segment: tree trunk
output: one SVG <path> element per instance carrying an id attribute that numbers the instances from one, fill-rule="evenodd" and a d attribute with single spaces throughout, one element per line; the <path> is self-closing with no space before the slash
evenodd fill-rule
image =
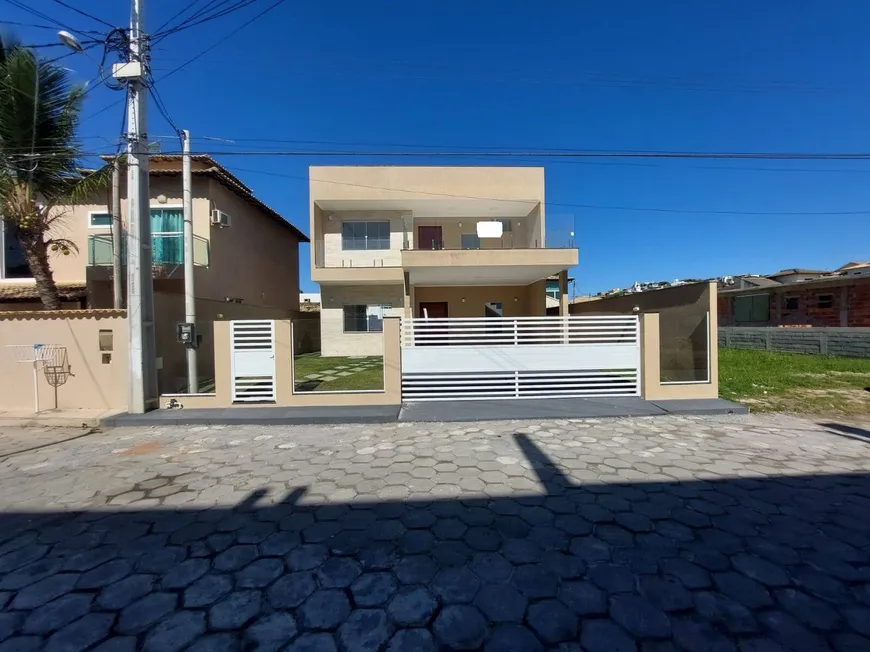
<path id="1" fill-rule="evenodd" d="M 61 306 L 58 290 L 53 277 L 48 258 L 48 252 L 42 234 L 40 233 L 29 237 L 20 234 L 20 241 L 29 267 L 35 281 L 36 287 L 42 303 L 45 310 L 59 310 Z"/>

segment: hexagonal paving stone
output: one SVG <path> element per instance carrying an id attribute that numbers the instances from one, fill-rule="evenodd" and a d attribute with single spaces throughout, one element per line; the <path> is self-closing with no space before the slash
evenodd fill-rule
<path id="1" fill-rule="evenodd" d="M 437 652 L 437 647 L 431 633 L 427 629 L 421 628 L 413 628 L 411 629 L 402 629 L 396 632 L 392 638 L 387 648 L 386 652 Z"/>
<path id="2" fill-rule="evenodd" d="M 319 544 L 302 544 L 287 554 L 285 558 L 289 567 L 293 571 L 298 571 L 313 570 L 322 564 L 329 557 L 329 550 L 325 545 Z"/>
<path id="3" fill-rule="evenodd" d="M 287 652 L 337 652 L 337 647 L 333 635 L 326 633 L 306 633 L 299 637 L 292 645 L 287 648 Z"/>
<path id="4" fill-rule="evenodd" d="M 467 525 L 461 520 L 453 518 L 443 518 L 438 520 L 432 529 L 433 534 L 439 539 L 443 540 L 450 539 L 458 539 L 462 537 L 467 529 Z"/>
<path id="5" fill-rule="evenodd" d="M 431 587 L 435 594 L 446 604 L 472 602 L 480 587 L 480 580 L 465 566 L 453 568 L 447 568 L 439 572 L 432 581 Z"/>
<path id="6" fill-rule="evenodd" d="M 230 594 L 214 605 L 209 611 L 209 625 L 211 629 L 226 630 L 234 630 L 240 628 L 253 619 L 259 614 L 262 603 L 260 591 L 247 590 L 249 591 L 238 591 Z"/>
<path id="7" fill-rule="evenodd" d="M 617 625 L 608 619 L 585 620 L 582 627 L 580 640 L 586 652 L 636 652 L 637 648 L 635 640 Z M 696 646 L 687 649 L 705 649 L 704 647 Z M 724 650 L 733 650 L 733 648 L 721 648 Z"/>
<path id="8" fill-rule="evenodd" d="M 261 618 L 247 628 L 244 635 L 245 646 L 266 652 L 279 650 L 296 637 L 298 630 L 296 621 L 291 614 L 284 612 L 276 612 Z"/>
<path id="9" fill-rule="evenodd" d="M 240 588 L 264 588 L 270 584 L 285 573 L 285 567 L 282 560 L 275 558 L 266 558 L 256 560 L 244 568 L 240 571 L 236 573 L 236 586 Z"/>
<path id="10" fill-rule="evenodd" d="M 404 584 L 428 584 L 432 580 L 439 570 L 439 566 L 427 555 L 420 554 L 400 557 L 394 568 L 394 571 L 399 581 Z"/>
<path id="11" fill-rule="evenodd" d="M 636 576 L 624 567 L 613 564 L 603 563 L 592 565 L 589 570 L 589 578 L 598 586 L 606 591 L 615 592 L 629 592 L 635 590 L 636 580 Z"/>
<path id="12" fill-rule="evenodd" d="M 494 623 L 509 622 L 521 622 L 526 611 L 527 601 L 525 597 L 510 584 L 487 584 L 481 588 L 475 599 L 474 603 L 489 620 Z"/>
<path id="13" fill-rule="evenodd" d="M 11 605 L 12 609 L 34 609 L 72 590 L 79 579 L 79 575 L 74 573 L 58 573 L 41 580 L 19 591 Z"/>
<path id="14" fill-rule="evenodd" d="M 775 587 L 787 586 L 790 582 L 788 574 L 779 566 L 767 560 L 751 555 L 735 555 L 731 560 L 734 567 L 740 572 L 750 578 L 768 586 Z"/>
<path id="15" fill-rule="evenodd" d="M 434 621 L 433 629 L 437 639 L 449 649 L 458 650 L 472 650 L 481 646 L 488 634 L 488 628 L 485 620 L 477 608 L 470 605 L 451 605 L 443 608 Z"/>
<path id="16" fill-rule="evenodd" d="M 543 647 L 541 643 L 529 629 L 519 624 L 512 623 L 495 625 L 484 652 L 543 652 Z"/>
<path id="17" fill-rule="evenodd" d="M 641 576 L 639 580 L 640 593 L 653 604 L 665 611 L 678 611 L 690 608 L 692 604 L 692 595 L 681 583 L 674 578 L 670 577 L 661 578 L 652 576 Z"/>
<path id="18" fill-rule="evenodd" d="M 576 614 L 582 616 L 589 616 L 607 613 L 607 602 L 605 593 L 588 581 L 577 581 L 575 582 L 562 582 L 559 592 L 559 599 Z"/>
<path id="19" fill-rule="evenodd" d="M 553 597 L 557 594 L 559 581 L 556 575 L 536 564 L 529 564 L 517 567 L 511 579 L 512 584 L 520 591 L 530 599 L 537 599 Z"/>
<path id="20" fill-rule="evenodd" d="M 300 572 L 286 574 L 275 582 L 267 591 L 267 598 L 272 606 L 279 609 L 286 608 L 295 608 L 302 604 L 316 588 L 314 576 L 311 572 Z"/>
<path id="21" fill-rule="evenodd" d="M 320 586 L 324 588 L 347 588 L 361 574 L 362 570 L 359 564 L 352 559 L 343 557 L 330 557 L 316 572 Z"/>
<path id="22" fill-rule="evenodd" d="M 392 636 L 394 629 L 384 609 L 355 609 L 340 627 L 337 635 L 343 649 L 347 652 L 376 652 L 381 649 Z"/>
<path id="23" fill-rule="evenodd" d="M 206 630 L 205 616 L 202 612 L 188 611 L 179 611 L 160 621 L 148 634 L 145 639 L 143 649 L 149 652 L 168 652 L 182 649 L 191 643 Z"/>
<path id="24" fill-rule="evenodd" d="M 132 565 L 127 559 L 118 559 L 109 561 L 104 564 L 84 573 L 79 578 L 75 588 L 82 589 L 96 589 L 101 588 L 123 578 L 132 572 Z"/>
<path id="25" fill-rule="evenodd" d="M 743 605 L 724 595 L 710 591 L 699 591 L 694 594 L 694 603 L 696 612 L 709 621 L 723 627 L 733 634 L 744 634 L 757 632 L 758 626 L 751 610 Z"/>
<path id="26" fill-rule="evenodd" d="M 229 576 L 218 574 L 209 574 L 196 581 L 185 590 L 182 601 L 184 607 L 189 608 L 194 608 L 207 606 L 212 604 L 232 590 L 233 582 Z"/>
<path id="27" fill-rule="evenodd" d="M 610 611 L 611 618 L 629 632 L 639 638 L 667 638 L 671 632 L 670 621 L 665 613 L 645 599 L 638 595 L 615 595 L 611 600 Z"/>
<path id="28" fill-rule="evenodd" d="M 499 553 L 479 552 L 474 555 L 469 567 L 479 578 L 485 582 L 497 582 L 506 581 L 509 577 L 513 570 L 513 566 Z"/>
<path id="29" fill-rule="evenodd" d="M 560 602 L 556 600 L 551 599 L 538 602 L 529 607 L 527 619 L 529 624 L 540 638 L 548 644 L 554 644 L 575 639 L 578 631 L 578 617 Z"/>
<path id="30" fill-rule="evenodd" d="M 302 605 L 298 611 L 301 623 L 306 629 L 317 630 L 326 630 L 335 628 L 351 612 L 350 604 L 343 591 L 335 589 L 325 589 L 314 592 Z"/>
<path id="31" fill-rule="evenodd" d="M 108 635 L 114 621 L 114 615 L 101 613 L 89 613 L 61 629 L 54 634 L 40 647 L 47 652 L 67 652 L 84 650 L 97 643 Z"/>
<path id="32" fill-rule="evenodd" d="M 439 605 L 425 587 L 407 587 L 399 590 L 388 606 L 388 612 L 399 626 L 421 626 L 426 624 Z"/>
<path id="33" fill-rule="evenodd" d="M 122 610 L 115 628 L 117 632 L 124 634 L 137 634 L 143 631 L 173 611 L 177 604 L 177 595 L 170 593 L 150 593 L 131 604 Z"/>
<path id="34" fill-rule="evenodd" d="M 350 590 L 356 605 L 363 607 L 373 607 L 383 605 L 394 596 L 398 589 L 397 581 L 391 573 L 383 572 L 370 572 L 362 574 L 351 586 Z"/>
<path id="35" fill-rule="evenodd" d="M 214 564 L 215 569 L 221 571 L 234 571 L 239 570 L 254 560 L 258 554 L 256 546 L 252 545 L 237 545 L 229 548 L 215 557 Z"/>

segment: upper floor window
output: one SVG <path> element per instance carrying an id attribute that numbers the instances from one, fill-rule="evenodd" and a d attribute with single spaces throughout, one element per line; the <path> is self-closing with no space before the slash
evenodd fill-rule
<path id="1" fill-rule="evenodd" d="M 799 296 L 788 296 L 784 298 L 784 308 L 788 310 L 797 310 L 799 307 Z"/>
<path id="2" fill-rule="evenodd" d="M 820 294 L 817 298 L 817 308 L 832 308 L 834 301 L 834 294 Z"/>
<path id="3" fill-rule="evenodd" d="M 112 225 L 112 216 L 110 213 L 102 212 L 91 212 L 88 217 L 89 221 L 88 226 L 95 229 L 109 229 Z"/>
<path id="4" fill-rule="evenodd" d="M 500 222 L 503 226 L 503 233 L 512 232 L 512 223 L 511 219 L 497 219 L 496 221 Z"/>
<path id="5" fill-rule="evenodd" d="M 383 250 L 390 249 L 390 221 L 350 221 L 342 223 L 342 250 Z"/>

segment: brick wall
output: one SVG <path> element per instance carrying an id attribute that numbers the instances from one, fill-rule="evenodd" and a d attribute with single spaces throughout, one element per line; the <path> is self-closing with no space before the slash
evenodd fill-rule
<path id="1" fill-rule="evenodd" d="M 853 327 L 870 327 L 870 285 L 865 284 L 848 286 L 848 326 Z"/>
<path id="2" fill-rule="evenodd" d="M 718 343 L 720 347 L 777 351 L 795 353 L 833 355 L 848 357 L 857 357 L 870 358 L 870 328 L 809 328 L 801 329 L 770 327 L 720 327 L 718 331 Z"/>
<path id="3" fill-rule="evenodd" d="M 794 291 L 784 288 L 774 296 L 781 304 L 781 324 L 787 324 L 810 325 L 824 327 L 840 327 L 841 287 L 825 287 L 823 288 L 813 288 L 795 289 Z M 797 300 L 797 306 L 792 308 L 788 307 L 790 299 Z"/>

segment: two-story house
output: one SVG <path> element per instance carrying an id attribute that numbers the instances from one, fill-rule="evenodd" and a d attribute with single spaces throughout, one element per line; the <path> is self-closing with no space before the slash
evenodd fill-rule
<path id="1" fill-rule="evenodd" d="M 559 274 L 565 284 L 568 269 L 579 262 L 576 248 L 546 248 L 544 168 L 508 167 L 311 166 L 310 171 L 310 228 L 314 241 L 311 262 L 311 278 L 321 286 L 321 349 L 324 356 L 381 354 L 382 342 L 378 336 L 384 315 L 430 318 L 542 316 L 546 314 L 546 278 Z"/>
<path id="2" fill-rule="evenodd" d="M 262 201 L 237 177 L 206 154 L 192 156 L 192 191 L 197 327 L 202 340 L 198 363 L 201 379 L 213 374 L 212 324 L 215 319 L 280 319 L 299 315 L 299 244 L 309 241 L 303 233 Z M 153 155 L 150 159 L 150 199 L 158 372 L 161 391 L 179 391 L 185 379 L 184 347 L 176 342 L 175 325 L 184 320 L 182 168 L 181 155 Z M 113 308 L 111 187 L 87 204 L 59 208 L 65 213 L 62 223 L 63 235 L 77 245 L 78 253 L 53 256 L 49 261 L 66 307 Z M 0 309 L 37 309 L 41 308 L 27 265 L 21 259 L 16 240 L 8 225 L 4 230 L 0 274 Z M 121 176 L 121 223 L 124 230 L 127 216 L 126 173 Z M 126 253 L 126 235 L 122 242 L 122 255 Z"/>

